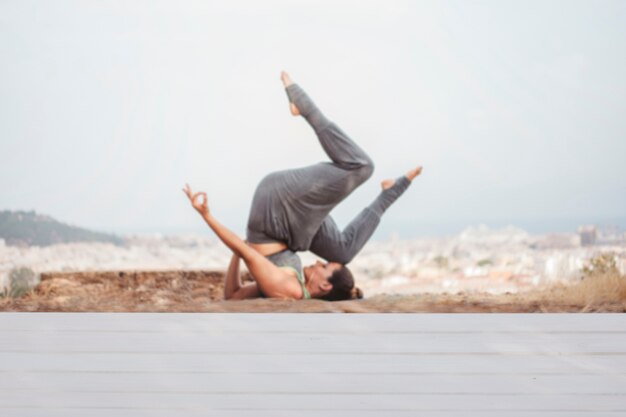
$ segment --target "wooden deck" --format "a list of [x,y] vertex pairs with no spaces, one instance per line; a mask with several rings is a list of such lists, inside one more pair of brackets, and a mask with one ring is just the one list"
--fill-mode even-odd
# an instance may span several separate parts
[[0,416],[6,416],[202,416],[486,416],[626,416],[626,314],[363,314],[359,315],[331,314],[0,313]]

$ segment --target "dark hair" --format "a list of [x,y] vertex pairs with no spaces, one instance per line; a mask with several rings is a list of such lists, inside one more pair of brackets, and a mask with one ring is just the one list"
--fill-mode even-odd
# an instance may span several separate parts
[[342,267],[334,271],[330,278],[327,281],[333,285],[332,290],[326,295],[322,299],[329,301],[347,300],[354,298],[362,298],[362,292],[359,288],[355,293],[355,285],[353,276],[350,270],[343,264]]

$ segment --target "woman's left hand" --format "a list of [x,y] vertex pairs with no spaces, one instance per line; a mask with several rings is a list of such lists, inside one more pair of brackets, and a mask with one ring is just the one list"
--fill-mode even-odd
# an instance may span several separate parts
[[189,199],[193,207],[203,216],[209,215],[209,211],[207,197],[205,192],[198,192],[194,194],[188,184],[182,189]]

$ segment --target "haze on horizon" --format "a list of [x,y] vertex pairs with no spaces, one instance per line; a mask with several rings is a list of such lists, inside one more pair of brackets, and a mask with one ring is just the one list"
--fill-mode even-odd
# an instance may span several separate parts
[[218,219],[240,234],[244,231],[252,195],[259,180],[269,172],[312,164],[327,159],[307,123],[290,115],[278,74],[284,69],[309,92],[321,109],[364,148],[376,162],[375,174],[332,213],[343,226],[378,194],[380,179],[399,176],[416,164],[424,165],[424,173],[384,216],[380,231],[428,235],[472,224],[554,224],[554,229],[569,228],[578,221],[616,219],[626,227],[626,119],[623,112],[626,99],[626,2],[617,1],[483,2],[387,1],[284,1],[257,2],[91,1],[2,1],[0,10],[0,210],[36,210],[62,221],[107,232],[150,231],[209,231],[180,190],[185,182],[208,193],[210,207]]

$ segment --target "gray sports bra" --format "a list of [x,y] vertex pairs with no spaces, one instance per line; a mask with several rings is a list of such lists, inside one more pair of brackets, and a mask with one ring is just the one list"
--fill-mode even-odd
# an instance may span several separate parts
[[299,281],[302,287],[304,299],[309,299],[311,298],[309,293],[305,286],[305,281],[303,272],[302,263],[300,257],[294,252],[288,249],[268,256],[266,258],[279,267],[287,267],[296,271]]

